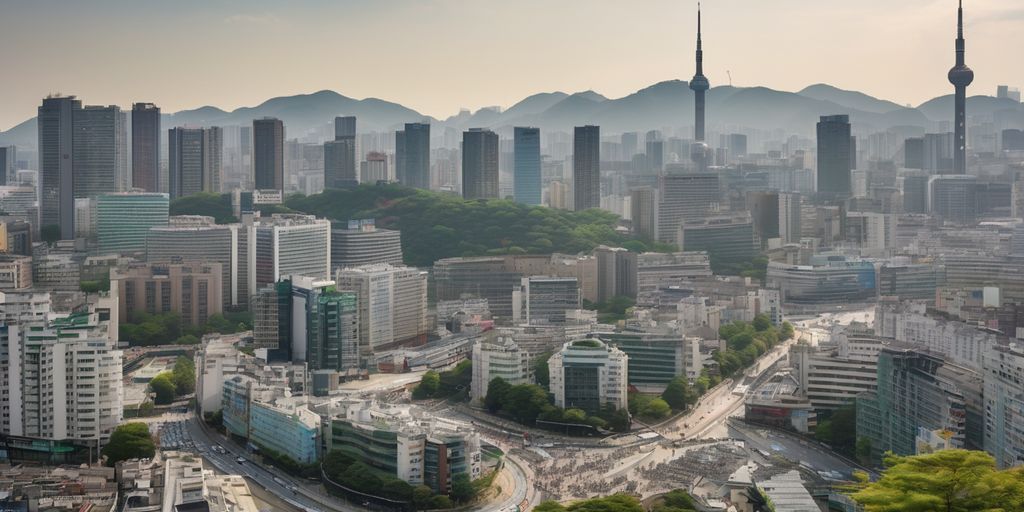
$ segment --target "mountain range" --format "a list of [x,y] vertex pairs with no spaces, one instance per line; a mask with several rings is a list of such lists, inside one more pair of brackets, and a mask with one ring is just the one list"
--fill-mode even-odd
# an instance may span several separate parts
[[[163,127],[249,125],[253,119],[269,116],[283,119],[289,138],[304,136],[328,125],[336,115],[356,115],[360,132],[394,130],[404,123],[429,119],[435,126],[462,129],[480,126],[506,132],[511,126],[538,126],[545,130],[569,131],[575,125],[598,124],[606,134],[691,125],[693,117],[693,95],[685,81],[672,80],[658,83],[621,98],[611,99],[593,91],[573,93],[554,92],[531,95],[506,109],[484,108],[474,112],[464,111],[445,119],[432,119],[400,104],[375,98],[355,99],[327,90],[306,94],[273,98],[253,107],[242,107],[229,112],[210,105],[163,115]],[[819,115],[849,114],[855,133],[871,133],[895,127],[918,127],[925,130],[938,130],[940,123],[952,121],[953,95],[937,97],[913,108],[853,91],[843,90],[826,84],[815,84],[793,93],[761,87],[717,86],[707,92],[708,125],[720,131],[739,131],[743,129],[779,130],[812,137]],[[973,96],[968,99],[968,116],[991,120],[997,111],[1001,122],[1024,127],[1024,104],[988,96]],[[0,134],[0,145],[13,145],[34,150],[37,137],[36,121],[32,118]]]

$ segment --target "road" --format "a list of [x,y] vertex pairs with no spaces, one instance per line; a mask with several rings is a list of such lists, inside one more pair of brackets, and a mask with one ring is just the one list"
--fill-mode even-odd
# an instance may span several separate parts
[[[199,419],[193,416],[187,424],[188,433],[205,460],[224,473],[244,475],[254,484],[267,490],[298,510],[313,511],[322,511],[357,512],[364,509],[343,502],[338,498],[325,494],[317,488],[312,490],[309,483],[279,471],[272,471],[252,461],[238,462],[239,457],[247,459],[251,456],[245,451],[219,434],[211,434],[199,424]],[[223,447],[227,453],[223,454],[215,452],[212,447],[217,445]]]

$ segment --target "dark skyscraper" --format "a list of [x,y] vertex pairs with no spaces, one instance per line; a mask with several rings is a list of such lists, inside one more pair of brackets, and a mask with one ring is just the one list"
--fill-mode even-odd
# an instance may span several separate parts
[[705,142],[705,92],[710,88],[708,79],[704,76],[702,63],[703,59],[701,35],[701,17],[700,8],[698,4],[697,44],[696,42],[696,72],[689,84],[690,89],[694,92],[695,103],[694,107],[695,117],[695,128],[694,137],[697,142]]
[[73,112],[73,198],[94,198],[101,194],[125,191],[129,186],[128,156],[127,115],[116,106],[85,106]]
[[948,79],[955,88],[954,137],[954,174],[966,174],[966,116],[965,112],[966,94],[966,88],[972,83],[974,76],[973,72],[965,63],[965,42],[963,36],[963,13],[961,0],[958,10],[957,39],[955,41],[955,65],[948,73]]
[[0,146],[0,185],[7,185],[16,183],[16,146]]
[[144,190],[148,192],[159,192],[160,180],[159,172],[160,138],[160,109],[152,103],[134,103],[132,110],[132,135],[131,139],[132,149],[132,187]]
[[356,135],[356,116],[340,116],[335,118],[335,140],[340,140],[346,137],[350,137],[354,138]]
[[467,199],[485,199],[498,198],[498,161],[499,143],[497,134],[489,130],[478,128],[474,128],[463,133],[462,156],[462,167],[463,177],[462,181],[463,197]]
[[168,171],[170,197],[175,198],[195,194],[202,191],[213,192],[220,192],[221,157],[223,145],[222,131],[219,127],[203,128],[179,128],[169,129],[168,136]]
[[61,239],[74,239],[73,154],[73,112],[81,108],[81,101],[71,97],[46,97],[38,110],[39,182],[40,190],[40,228],[58,226]]
[[284,190],[284,125],[280,119],[270,118],[253,120],[253,136],[254,156],[253,160],[254,176],[254,187],[261,190],[266,189]]
[[848,197],[851,192],[851,165],[852,161],[851,134],[851,128],[848,115],[834,115],[830,116],[822,116],[817,124],[817,192],[825,198],[831,199]]
[[356,163],[356,117],[352,116],[335,118],[335,140],[326,142],[324,146],[324,155],[325,187],[332,188],[341,188],[353,186],[358,183]]
[[396,167],[397,179],[401,184],[411,187],[425,189],[430,189],[430,123],[406,123],[404,130],[396,133]]
[[573,175],[574,209],[579,212],[588,208],[600,208],[600,127],[591,125],[575,127],[574,132],[573,161]]
[[[529,205],[540,205],[542,197],[541,164],[540,145],[540,129],[532,127],[514,127],[514,197],[517,202]],[[635,133],[634,135],[634,148],[635,146]]]
[[910,137],[904,140],[904,167],[910,169],[924,169],[924,137]]

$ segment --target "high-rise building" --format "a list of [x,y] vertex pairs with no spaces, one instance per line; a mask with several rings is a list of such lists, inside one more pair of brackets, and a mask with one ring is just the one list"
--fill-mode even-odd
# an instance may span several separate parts
[[711,172],[674,172],[659,175],[657,222],[656,228],[658,241],[673,244],[678,243],[679,226],[685,221],[703,218],[714,213],[718,208],[718,204],[722,199],[722,195],[719,174]]
[[849,197],[852,191],[851,182],[851,169],[852,153],[849,117],[845,115],[822,116],[817,124],[817,191],[824,197],[831,199],[838,199]]
[[660,139],[653,139],[645,141],[645,153],[647,160],[648,170],[653,173],[661,173],[664,169],[664,141]]
[[328,188],[342,188],[356,185],[359,179],[356,167],[356,117],[352,116],[335,117],[335,137],[333,141],[325,142],[323,149],[324,153],[324,186]]
[[897,455],[912,455],[918,453],[921,442],[927,440],[932,432],[941,432],[951,448],[979,449],[982,442],[982,384],[980,376],[972,370],[953,364],[936,354],[927,351],[893,344],[880,351],[877,364],[877,391],[857,396],[856,403],[857,437],[870,439],[872,461],[878,462],[884,452],[891,451]]
[[285,132],[283,122],[279,119],[271,118],[253,120],[253,150],[254,188],[261,190],[284,190],[284,144]]
[[943,133],[927,133],[924,135],[923,150],[923,169],[933,174],[949,174],[953,172],[954,166],[954,134],[949,132]]
[[598,302],[604,302],[616,296],[622,296],[635,298],[637,294],[637,253],[631,252],[624,248],[601,246],[593,250],[597,261],[597,294]]
[[396,168],[397,180],[402,184],[413,188],[430,189],[430,123],[406,123],[403,131],[396,132]]
[[403,260],[400,231],[385,229],[376,229],[374,219],[352,220],[345,226],[336,223],[332,228],[331,235],[331,262],[334,269],[354,267],[379,263],[384,263],[392,265],[401,265]]
[[620,138],[620,142],[623,156],[627,161],[631,160],[637,154],[638,148],[638,132],[624,132]]
[[[533,127],[514,127],[514,197],[517,202],[529,205],[541,205],[542,194],[540,140],[540,129]],[[634,135],[634,151],[635,149],[635,133]]]
[[72,96],[64,97],[46,97],[37,111],[38,132],[40,209],[40,227],[57,226],[61,239],[74,239],[74,210],[73,173],[74,156],[73,149],[73,116],[75,111],[81,108],[81,101]]
[[1021,392],[1021,383],[1024,379],[1024,353],[1018,345],[1001,346],[1000,344],[983,354],[984,416],[984,449],[995,457],[997,465],[1002,469],[1024,463],[1024,432],[1020,429],[1024,422],[1024,396]]
[[361,354],[370,355],[378,350],[390,348],[406,342],[424,341],[430,328],[427,319],[427,274],[411,267],[378,264],[352,268],[339,269],[336,275],[338,289],[356,293],[359,315],[359,335]]
[[591,125],[574,127],[573,154],[573,182],[574,210],[578,211],[600,207],[600,127]]
[[165,226],[157,226],[150,229],[146,237],[146,261],[166,263],[188,261],[205,261],[221,263],[222,273],[222,291],[223,307],[247,307],[249,303],[248,273],[249,261],[246,240],[247,231],[239,224],[215,224],[213,217],[191,216],[173,216]]
[[95,199],[96,233],[98,252],[102,254],[139,252],[146,251],[146,240],[151,228],[163,226],[167,226],[169,213],[169,199],[167,194],[142,192],[126,192],[113,194],[102,194]]
[[961,225],[973,225],[978,216],[978,184],[975,176],[967,175],[936,175],[929,178],[928,210],[934,215],[939,217],[948,222]]
[[966,89],[973,82],[974,73],[965,63],[965,41],[963,35],[963,13],[961,0],[958,11],[957,37],[955,41],[955,64],[948,73],[948,80],[955,87],[954,104],[954,153],[953,174],[966,174]]
[[591,412],[595,412],[607,407],[622,409],[627,407],[628,396],[628,357],[623,351],[595,339],[584,339],[567,343],[548,360],[550,389],[554,396],[555,405],[564,408],[576,408]]
[[498,184],[499,179],[498,160],[499,152],[498,135],[492,131],[480,128],[473,128],[463,133],[462,156],[462,194],[465,199],[495,199],[499,197]]
[[126,115],[116,106],[86,106],[74,112],[73,159],[73,183],[74,197],[92,199],[101,194],[128,190],[130,178],[128,170],[127,151]]
[[388,159],[385,153],[372,151],[366,154],[366,160],[361,162],[360,173],[360,183],[373,184],[390,181],[390,177],[388,167]]
[[277,282],[287,276],[304,276],[322,280],[330,280],[331,272],[330,249],[330,222],[310,215],[290,214],[275,214],[269,218],[246,218],[242,228],[246,230],[247,251],[249,290],[255,290]]
[[201,192],[220,192],[223,143],[222,131],[219,127],[201,128],[185,128],[178,127],[168,130],[168,156],[169,192],[171,198],[183,197]]
[[323,147],[324,157],[324,186],[328,188],[343,188],[355,186],[358,182],[355,164],[355,137],[325,142]]
[[253,295],[251,307],[254,321],[254,343],[256,347],[268,349],[268,359],[279,362],[306,363],[311,370],[345,371],[359,367],[358,329],[359,325],[356,297],[354,293],[334,290],[333,281],[294,275],[261,289]]
[[655,291],[659,288],[665,288],[673,286],[681,287],[695,278],[712,276],[708,254],[701,252],[683,252],[667,253],[647,252],[637,255],[637,289],[638,293]]
[[657,192],[651,187],[642,187],[631,190],[630,195],[631,218],[633,234],[647,240],[654,240],[656,232],[656,218]]
[[148,192],[160,192],[160,168],[159,164],[160,152],[160,108],[151,103],[134,103],[131,116],[132,136],[131,140],[132,148],[132,187]]
[[[111,342],[111,336],[116,339],[117,306],[108,311],[108,304],[58,319],[29,321],[30,310],[13,324],[0,326],[0,367],[5,380],[0,384],[4,391],[0,399],[3,420],[0,434],[11,437],[6,439],[8,457],[24,458],[47,464],[84,463],[109,439],[114,429],[121,423],[123,414],[122,369],[122,352]],[[110,321],[100,321],[101,308],[103,314],[110,314]],[[41,300],[48,302],[48,296],[42,295]]]
[[0,146],[0,186],[14,185],[16,182],[17,167],[16,146]]
[[356,134],[356,124],[357,118],[354,116],[339,116],[335,118],[335,140],[341,140],[344,138],[355,138]]
[[904,167],[910,169],[924,169],[925,152],[924,141],[924,137],[908,137],[904,142]]

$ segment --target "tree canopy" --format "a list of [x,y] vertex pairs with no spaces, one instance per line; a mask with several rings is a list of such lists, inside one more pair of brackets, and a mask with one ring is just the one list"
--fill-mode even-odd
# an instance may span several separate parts
[[1006,512],[1024,510],[1024,466],[998,471],[992,456],[982,451],[954,450],[942,450],[930,454],[913,456],[901,456],[887,455],[884,462],[887,467],[881,478],[853,494],[853,498],[869,512]]
[[175,394],[178,396],[188,395],[194,392],[196,380],[195,366],[192,360],[186,357],[179,357],[176,361],[175,366],[172,373],[173,381],[175,385]]
[[102,451],[102,455],[106,457],[106,464],[113,467],[116,462],[136,458],[152,458],[155,453],[155,444],[149,431],[148,425],[141,422],[130,422],[118,426],[112,433],[109,441]]
[[149,386],[150,390],[155,394],[155,403],[158,405],[165,405],[170,404],[174,401],[176,388],[172,372],[162,372],[156,376],[150,381]]

